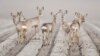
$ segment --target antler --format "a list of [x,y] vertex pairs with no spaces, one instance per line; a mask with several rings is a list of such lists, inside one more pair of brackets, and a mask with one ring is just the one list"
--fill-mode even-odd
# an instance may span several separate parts
[[18,12],[17,11],[17,15],[19,15],[19,17],[22,13],[22,11]]

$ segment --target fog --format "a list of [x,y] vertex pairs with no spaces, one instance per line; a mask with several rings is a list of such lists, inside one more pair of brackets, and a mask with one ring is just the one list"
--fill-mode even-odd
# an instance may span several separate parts
[[[49,19],[50,17],[50,13],[51,11],[55,12],[59,10],[60,9],[66,10],[67,8],[68,12],[68,15],[66,15],[66,19],[69,19],[67,20],[75,18],[74,17],[74,13],[75,11],[83,13],[83,14],[88,13],[87,20],[92,22],[96,21],[96,22],[100,21],[99,17],[100,18],[99,14],[100,16],[100,0],[0,0],[0,21],[3,21],[1,22],[5,21],[5,23],[8,22],[10,22],[12,19],[10,15],[11,12],[16,13],[18,11],[23,11],[24,16],[27,18],[34,17],[32,16],[37,15],[36,6],[40,6],[38,7],[44,6],[45,8],[44,13],[43,11],[43,15],[44,19]],[[5,20],[2,20],[3,19]],[[7,21],[8,20],[10,21]]]

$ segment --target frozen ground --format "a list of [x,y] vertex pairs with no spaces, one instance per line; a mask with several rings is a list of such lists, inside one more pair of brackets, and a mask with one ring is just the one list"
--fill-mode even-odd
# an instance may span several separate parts
[[[43,43],[42,38],[41,31],[38,32],[40,33],[38,33],[33,37],[32,38],[29,43],[25,46],[21,52],[16,55],[17,56],[36,56],[39,51],[39,50],[41,47]],[[34,38],[34,37],[38,38],[36,41]]]
[[81,33],[80,38],[81,51],[82,56],[99,56],[99,54],[95,45],[95,42],[94,44],[92,40],[84,30],[85,29],[81,28],[80,33]]
[[[6,28],[1,31],[0,32],[0,56],[67,56],[69,55],[69,51],[68,38],[69,37],[65,36],[60,24],[60,20],[58,19],[56,20],[59,20],[54,29],[53,33],[48,36],[50,43],[50,45],[44,46],[42,47],[43,42],[42,39],[42,34],[40,28],[36,35],[34,35],[34,29],[30,29],[27,33],[27,38],[28,38],[26,42],[24,44],[20,45],[17,44],[18,37],[15,29],[15,26],[13,26],[7,27],[12,24],[9,24],[1,27],[2,29],[2,27]],[[80,52],[82,56],[99,56],[100,54],[100,28],[94,24],[87,22],[85,23],[84,23],[80,30],[80,45],[79,49],[80,48],[79,52]],[[41,22],[41,26],[44,21],[45,23],[45,20]],[[33,39],[36,37],[38,39]],[[53,21],[51,20],[52,21],[47,21],[49,22]]]
[[65,33],[63,31],[61,27],[60,29],[57,36],[55,41],[54,42],[54,46],[50,55],[51,56],[68,56],[68,50],[69,48],[67,40],[68,40],[68,37],[65,37]]
[[93,42],[96,46],[99,53],[100,55],[100,28],[95,26],[95,24],[86,23],[88,24],[84,25],[86,27],[84,27],[87,33],[91,38],[93,41]]
[[12,28],[10,27],[14,26],[12,20],[11,19],[7,20],[9,19],[0,19],[0,32],[7,29],[8,28]]

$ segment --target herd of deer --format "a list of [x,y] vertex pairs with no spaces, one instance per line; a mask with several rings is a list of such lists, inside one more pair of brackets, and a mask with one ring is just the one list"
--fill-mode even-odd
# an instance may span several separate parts
[[[65,34],[66,37],[66,33],[69,38],[69,45],[72,44],[77,43],[75,44],[79,44],[79,39],[80,35],[79,37],[80,34],[79,33],[80,27],[83,22],[85,22],[85,18],[87,15],[88,14],[84,15],[80,14],[82,13],[76,12],[75,13],[75,17],[73,21],[71,22],[67,22],[64,20],[64,16],[67,14],[67,10],[66,9],[64,13],[62,10],[59,10],[58,12],[54,14],[53,12],[49,13],[53,16],[53,18],[52,22],[44,23],[42,24],[41,29],[43,36],[43,40],[44,44],[46,40],[46,43],[48,41],[48,37],[50,33],[52,33],[53,30],[56,23],[56,19],[58,14],[61,13],[61,21],[62,29],[64,30]],[[11,15],[13,19],[13,23],[15,24],[18,35],[18,43],[22,43],[26,40],[26,36],[25,36],[28,29],[29,28],[31,27],[32,29],[34,26],[35,30],[35,35],[36,33],[36,29],[37,31],[40,24],[40,18],[42,14],[42,12],[44,9],[44,7],[38,8],[40,7],[37,7],[38,15],[35,17],[27,19],[23,16],[22,12],[17,12],[17,13],[15,16],[12,12]]]

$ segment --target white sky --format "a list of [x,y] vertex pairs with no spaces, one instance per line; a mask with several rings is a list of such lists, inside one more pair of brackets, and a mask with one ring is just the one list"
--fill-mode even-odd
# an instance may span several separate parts
[[37,6],[41,6],[39,7],[44,6],[45,7],[45,11],[44,14],[45,18],[49,18],[48,17],[47,15],[51,14],[48,12],[53,11],[58,11],[60,9],[65,9],[63,10],[67,9],[68,11],[68,16],[67,17],[68,19],[73,18],[75,10],[76,11],[78,11],[84,13],[88,13],[88,20],[94,19],[95,21],[95,19],[98,20],[100,19],[100,0],[0,0],[0,19],[6,19],[11,18],[10,14],[11,12],[15,13],[17,11],[21,11],[22,10],[24,15],[26,16],[24,17],[30,18],[28,17],[33,17],[33,15],[36,15],[36,11],[35,7]]

